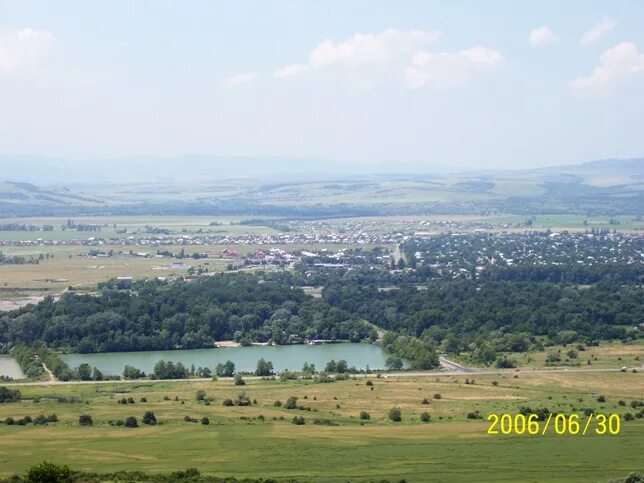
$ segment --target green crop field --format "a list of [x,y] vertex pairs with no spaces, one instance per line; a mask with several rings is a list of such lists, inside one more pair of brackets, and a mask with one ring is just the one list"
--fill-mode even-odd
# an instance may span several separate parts
[[[465,384],[465,376],[371,378],[373,391],[363,378],[320,385],[305,381],[272,381],[248,380],[245,387],[234,386],[228,379],[215,382],[153,382],[61,385],[21,387],[23,402],[0,404],[0,418],[57,414],[60,421],[43,427],[0,424],[0,475],[8,477],[43,459],[69,464],[76,469],[90,471],[141,470],[147,472],[168,472],[194,466],[204,473],[218,476],[291,478],[309,481],[369,480],[446,481],[525,481],[528,474],[531,481],[605,481],[642,469],[644,425],[641,419],[623,421],[619,435],[521,436],[487,435],[487,421],[467,419],[466,414],[473,411],[515,414],[521,406],[542,407],[569,414],[590,407],[594,412],[617,413],[636,412],[627,404],[644,396],[642,373],[600,373],[504,374],[475,377],[475,384]],[[223,407],[224,398],[235,399],[242,392],[257,403],[247,407]],[[273,405],[276,400],[284,402],[290,396],[298,396],[298,403],[312,410],[289,410]],[[124,420],[128,416],[137,416],[140,428],[111,427],[109,421]],[[387,419],[388,410],[395,405],[402,410],[403,423],[393,423]],[[154,426],[140,425],[143,412],[153,411],[160,424]],[[92,415],[94,427],[80,427],[78,417],[83,414]],[[196,400],[196,391],[202,389],[212,401],[210,406]],[[186,415],[198,419],[209,417],[210,425],[183,421]],[[56,398],[74,396],[81,402],[59,403]],[[294,416],[304,416],[306,424],[300,426],[290,423]],[[360,424],[359,411],[368,411],[372,419]],[[425,410],[432,415],[431,423],[420,422],[420,416]],[[135,404],[117,404],[122,397],[133,397]],[[326,425],[312,424],[316,418],[326,420]],[[597,402],[598,394],[605,396],[605,402]],[[626,401],[626,407],[618,405],[620,399]]]

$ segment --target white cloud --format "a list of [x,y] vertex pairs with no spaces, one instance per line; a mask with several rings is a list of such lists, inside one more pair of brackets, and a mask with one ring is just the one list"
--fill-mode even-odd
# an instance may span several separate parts
[[257,71],[251,71],[249,72],[245,72],[234,75],[229,77],[225,79],[224,83],[229,86],[239,85],[242,84],[249,83],[253,81],[257,78]]
[[587,46],[597,40],[605,34],[613,30],[617,22],[605,16],[601,21],[597,23],[588,30],[582,37],[580,42],[582,46]]
[[558,41],[558,38],[548,27],[545,26],[534,29],[530,34],[529,37],[529,43],[534,47],[542,46],[555,43]]
[[0,31],[0,74],[13,72],[23,68],[33,67],[50,49],[54,43],[56,39],[51,33],[44,31],[38,31],[27,28],[20,30],[8,30]]
[[598,91],[627,80],[636,76],[644,74],[644,53],[640,53],[634,43],[630,42],[623,42],[607,50],[600,57],[600,64],[596,66],[591,75],[587,77],[580,77],[570,82],[570,86],[576,89]]
[[389,29],[380,33],[357,33],[343,41],[337,42],[326,40],[319,44],[309,55],[309,64],[316,69],[341,64],[348,65],[381,64],[389,62],[406,53],[410,53],[420,46],[436,42],[440,37],[440,31],[404,31],[393,29]]
[[298,77],[304,73],[308,70],[308,66],[301,64],[292,64],[276,70],[273,74],[275,78],[282,79]]
[[297,77],[313,69],[319,70],[336,66],[360,66],[378,64],[385,64],[396,61],[404,62],[406,57],[419,48],[435,42],[439,39],[441,35],[439,31],[401,30],[389,29],[378,33],[357,33],[341,41],[325,40],[309,53],[307,63],[290,65],[277,69],[273,74],[275,78],[284,79]]
[[405,81],[408,88],[417,88],[427,85],[457,86],[462,85],[478,73],[495,68],[503,62],[503,57],[499,52],[480,46],[456,52],[442,52],[438,53],[418,52],[413,55],[411,63],[405,71]]

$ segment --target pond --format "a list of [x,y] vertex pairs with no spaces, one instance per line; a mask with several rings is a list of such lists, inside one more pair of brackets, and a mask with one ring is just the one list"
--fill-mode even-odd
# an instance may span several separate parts
[[97,367],[104,375],[121,375],[125,365],[131,365],[147,373],[152,372],[155,364],[160,360],[180,362],[190,369],[191,365],[214,369],[215,364],[231,360],[239,371],[250,372],[256,369],[257,361],[262,358],[272,362],[276,371],[291,370],[300,370],[305,362],[315,364],[317,370],[323,370],[329,360],[346,360],[349,366],[354,366],[358,369],[384,369],[387,355],[380,347],[362,343],[340,343],[336,344],[267,346],[233,347],[206,349],[107,353],[77,354],[67,354],[60,356],[72,368],[84,363]]
[[0,356],[0,376],[6,376],[10,377],[14,379],[21,379],[25,377],[20,367],[16,361],[12,358]]

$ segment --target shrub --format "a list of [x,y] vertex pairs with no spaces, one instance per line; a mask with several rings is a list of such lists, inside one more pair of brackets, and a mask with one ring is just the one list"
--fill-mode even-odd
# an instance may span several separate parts
[[360,414],[359,418],[362,420],[368,420],[370,419],[370,415],[369,413],[365,411],[361,411]]
[[157,424],[157,420],[153,411],[146,411],[142,419],[142,423],[144,424],[151,425],[155,425]]
[[430,422],[431,418],[431,416],[429,412],[423,412],[420,417],[421,421],[424,422]]
[[286,410],[287,409],[296,409],[297,407],[297,402],[298,398],[295,396],[290,396],[287,400],[284,406]]
[[135,402],[133,398],[134,397],[130,397],[127,399],[127,403],[130,404],[134,404]]
[[0,386],[0,403],[7,403],[16,402],[20,401],[21,397],[20,391],[7,388],[3,386]]
[[234,379],[234,383],[235,385],[240,386],[245,385],[246,383],[241,375],[242,374],[235,374]]
[[277,399],[274,403],[275,408],[276,407],[280,407],[282,406],[282,402],[278,400]]
[[234,403],[232,399],[226,398],[228,399],[224,399],[222,404],[224,405],[222,406],[234,406]]
[[81,415],[79,418],[79,424],[82,426],[89,426],[93,425],[93,421],[91,416],[89,415]]
[[6,425],[14,425],[15,423],[15,421],[13,417],[7,417],[4,422],[5,422]]
[[62,483],[70,480],[72,473],[70,468],[65,465],[59,465],[45,461],[44,462],[31,466],[27,471],[26,480],[33,483]]
[[209,418],[204,416],[203,418],[202,416],[201,423],[203,425],[209,425],[210,423]]
[[39,415],[33,420],[34,425],[46,425],[47,423],[47,418],[43,415]]
[[141,403],[145,403],[147,402],[147,398],[146,397],[142,397],[140,400]]
[[630,421],[634,420],[634,416],[629,412],[630,413],[625,413],[623,417],[625,421]]
[[251,402],[249,398],[247,397],[245,393],[241,393],[237,398],[234,403],[238,406],[250,406]]
[[442,396],[440,393],[435,393],[433,396],[434,399],[439,400],[443,397]]
[[625,406],[626,404],[627,403],[623,400],[619,400],[618,403],[619,406]]
[[366,382],[366,386],[373,386],[373,382],[370,380]]
[[124,425],[127,427],[134,428],[138,427],[138,422],[135,416],[130,416],[126,418]]
[[422,401],[422,405],[429,405],[430,403],[430,401],[426,398],[425,397]]
[[293,424],[298,425],[304,425],[305,423],[305,419],[301,416],[295,416],[292,421]]
[[396,422],[401,422],[402,420],[402,413],[400,409],[401,408],[394,407],[389,410],[388,416],[391,421]]
[[474,411],[476,412],[471,412],[467,413],[467,419],[482,419],[482,417],[478,411]]
[[597,402],[598,402],[602,403],[606,401],[606,400],[605,396],[601,395],[597,398]]

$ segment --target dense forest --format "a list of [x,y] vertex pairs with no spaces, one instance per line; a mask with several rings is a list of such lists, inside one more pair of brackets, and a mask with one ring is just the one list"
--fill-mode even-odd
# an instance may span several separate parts
[[16,344],[32,344],[37,341],[44,341],[49,347],[64,348],[79,352],[98,352],[212,347],[215,340],[235,340],[247,345],[254,341],[265,342],[271,340],[279,344],[298,343],[308,339],[349,340],[354,342],[377,337],[373,328],[341,309],[307,295],[300,288],[293,288],[282,278],[272,279],[258,275],[240,273],[207,277],[192,283],[184,282],[141,281],[136,283],[132,290],[119,290],[117,284],[111,282],[102,285],[99,295],[81,295],[70,291],[56,303],[48,299],[36,305],[11,312],[0,318],[0,343],[5,350]]
[[636,326],[644,322],[644,290],[637,286],[627,286],[606,282],[592,286],[578,286],[570,284],[542,282],[477,282],[470,280],[438,280],[423,286],[404,284],[392,290],[380,290],[378,286],[340,281],[328,285],[324,291],[324,301],[370,321],[383,328],[419,337],[428,329],[439,335],[438,341],[450,334],[458,337],[464,347],[481,334],[492,333],[496,335],[525,333],[534,336],[546,336],[552,341],[558,341],[562,332],[569,338],[572,331],[574,340],[624,339],[637,337]]

